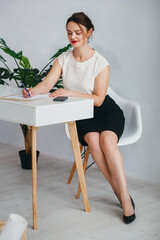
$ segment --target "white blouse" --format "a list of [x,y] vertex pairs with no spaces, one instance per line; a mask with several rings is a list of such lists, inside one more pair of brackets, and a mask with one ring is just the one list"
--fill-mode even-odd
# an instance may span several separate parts
[[65,89],[71,90],[78,91],[82,93],[93,94],[94,89],[94,85],[95,79],[102,70],[108,65],[110,65],[108,61],[96,51],[95,52],[93,56],[88,60],[83,62],[76,62],[74,59],[72,50],[65,52],[58,56],[58,60],[62,70],[63,85]]

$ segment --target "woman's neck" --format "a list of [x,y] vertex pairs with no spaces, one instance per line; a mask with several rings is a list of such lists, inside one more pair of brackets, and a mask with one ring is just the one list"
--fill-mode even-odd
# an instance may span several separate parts
[[89,45],[86,45],[82,46],[78,48],[74,48],[73,53],[73,54],[75,61],[80,62],[86,61],[94,55],[95,51],[96,50],[92,49]]

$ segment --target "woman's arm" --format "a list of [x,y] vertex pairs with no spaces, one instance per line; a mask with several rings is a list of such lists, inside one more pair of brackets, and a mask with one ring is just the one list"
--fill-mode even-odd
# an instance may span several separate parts
[[110,67],[109,65],[102,70],[96,78],[95,81],[93,94],[85,94],[75,91],[63,89],[62,88],[57,90],[49,95],[52,97],[63,96],[76,97],[80,97],[94,99],[94,105],[98,107],[102,104],[105,98],[108,86],[109,79]]
[[[56,83],[59,79],[61,75],[62,72],[58,59],[56,59],[51,69],[43,81],[35,86],[34,88],[27,88],[28,91],[31,96],[31,97],[38,94],[48,93]],[[24,96],[24,97],[28,97],[28,94],[23,88],[22,92]]]

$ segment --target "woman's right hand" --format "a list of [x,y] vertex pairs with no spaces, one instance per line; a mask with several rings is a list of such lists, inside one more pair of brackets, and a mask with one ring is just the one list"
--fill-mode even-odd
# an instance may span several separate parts
[[[22,91],[22,95],[23,93],[24,98],[29,98],[31,96],[31,97],[34,96],[33,89],[31,88],[25,88],[29,91],[27,92],[23,87]],[[29,94],[28,95],[28,93],[29,93]],[[30,93],[30,96],[29,95]]]

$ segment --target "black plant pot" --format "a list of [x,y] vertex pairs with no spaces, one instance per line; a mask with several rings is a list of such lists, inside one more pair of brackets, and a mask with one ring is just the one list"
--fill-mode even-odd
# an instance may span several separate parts
[[[20,152],[19,150],[19,154],[21,162],[21,167],[24,169],[32,169],[32,155],[30,154],[26,154],[26,151],[25,150],[21,150]],[[41,152],[37,151],[37,164],[38,162],[38,158],[40,153]]]

